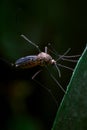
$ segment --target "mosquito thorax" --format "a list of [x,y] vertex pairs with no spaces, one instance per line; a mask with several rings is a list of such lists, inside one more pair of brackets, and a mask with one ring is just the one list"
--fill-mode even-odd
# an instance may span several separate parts
[[37,55],[39,60],[40,57],[40,59],[45,60],[49,60],[53,58],[48,54],[44,52],[42,52]]
[[53,60],[51,56],[48,54],[44,52],[42,52],[37,55],[38,60],[40,60],[43,64],[45,62],[47,64],[54,64],[55,60]]

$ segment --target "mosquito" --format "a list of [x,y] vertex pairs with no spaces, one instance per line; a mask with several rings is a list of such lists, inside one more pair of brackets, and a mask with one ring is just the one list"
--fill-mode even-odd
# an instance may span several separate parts
[[[65,93],[65,90],[64,89],[57,80],[50,72],[47,67],[47,65],[54,65],[56,68],[58,72],[59,77],[61,77],[61,73],[59,68],[60,67],[58,66],[63,67],[67,69],[74,70],[71,68],[57,63],[60,59],[65,60],[72,62],[74,62],[74,60],[70,60],[69,58],[75,57],[79,57],[79,55],[73,56],[66,56],[66,54],[70,51],[70,47],[63,55],[59,55],[59,58],[57,60],[53,59],[51,55],[49,54],[48,53],[47,46],[45,47],[45,51],[43,52],[41,51],[38,45],[37,45],[33,42],[29,40],[26,36],[22,34],[21,37],[22,37],[27,41],[38,49],[39,53],[40,54],[35,55],[31,55],[20,58],[17,60],[16,59],[15,66],[16,68],[20,68],[24,69],[28,68],[32,68],[39,65],[40,66],[45,66],[47,69],[52,79],[54,80],[64,93]],[[40,71],[39,71],[31,78],[33,79],[37,76]]]

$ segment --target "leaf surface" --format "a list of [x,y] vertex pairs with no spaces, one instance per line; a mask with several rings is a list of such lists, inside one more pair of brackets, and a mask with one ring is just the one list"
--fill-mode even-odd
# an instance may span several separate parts
[[72,76],[69,84],[67,88],[66,92],[62,101],[58,110],[53,126],[52,130],[86,130],[87,128],[87,47],[86,47],[76,66]]

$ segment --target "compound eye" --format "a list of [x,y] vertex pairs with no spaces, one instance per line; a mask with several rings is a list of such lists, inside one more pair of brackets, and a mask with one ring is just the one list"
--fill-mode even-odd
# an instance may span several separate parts
[[53,58],[51,61],[52,64],[55,64],[56,62]]

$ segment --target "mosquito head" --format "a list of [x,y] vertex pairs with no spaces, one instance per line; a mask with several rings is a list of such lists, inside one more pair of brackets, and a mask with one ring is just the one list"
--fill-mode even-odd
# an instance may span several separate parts
[[56,64],[56,61],[53,59],[51,59],[51,64]]

